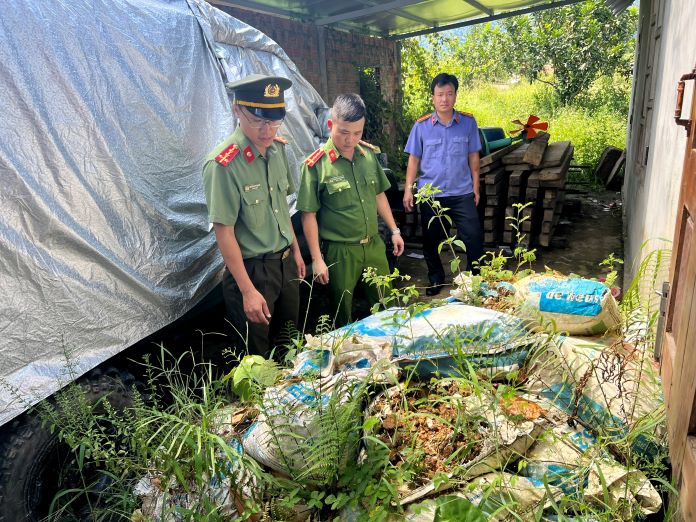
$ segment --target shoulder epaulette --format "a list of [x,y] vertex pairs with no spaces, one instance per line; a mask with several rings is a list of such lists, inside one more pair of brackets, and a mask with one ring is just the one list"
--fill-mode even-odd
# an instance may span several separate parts
[[471,113],[462,111],[458,111],[464,116],[467,116],[473,118],[474,118],[474,115]]
[[304,164],[305,162],[309,167],[313,167],[316,163],[325,153],[324,149],[322,148],[318,148],[320,149],[315,150],[311,155],[304,160]]
[[281,136],[275,136],[274,139],[274,141],[287,145],[289,143],[288,140]]
[[359,144],[368,148],[375,152],[377,152],[380,150],[379,147],[362,140],[359,140]]
[[417,119],[417,122],[421,122],[431,118],[432,114],[433,113],[429,113],[429,114],[423,116]]
[[218,163],[226,167],[229,163],[240,151],[239,147],[235,144],[231,144],[220,152],[215,158]]

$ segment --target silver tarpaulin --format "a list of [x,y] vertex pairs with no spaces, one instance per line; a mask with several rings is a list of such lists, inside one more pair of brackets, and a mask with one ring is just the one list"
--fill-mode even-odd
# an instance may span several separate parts
[[0,425],[65,384],[66,359],[80,375],[187,312],[219,281],[222,265],[208,221],[200,171],[207,154],[236,126],[223,83],[255,72],[288,76],[294,84],[287,98],[288,118],[279,133],[289,140],[288,156],[298,178],[300,160],[315,148],[326,116],[325,104],[278,45],[262,33],[199,0],[55,0],[48,2],[13,0],[3,3],[0,25],[0,193]]

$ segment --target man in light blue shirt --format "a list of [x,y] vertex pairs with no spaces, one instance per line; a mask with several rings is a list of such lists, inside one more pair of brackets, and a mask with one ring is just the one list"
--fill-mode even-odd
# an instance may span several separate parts
[[[467,269],[478,273],[478,267],[471,264],[483,255],[481,226],[476,208],[479,201],[480,141],[478,127],[472,115],[454,110],[458,85],[457,77],[443,72],[434,78],[431,84],[432,102],[436,111],[422,117],[413,126],[404,151],[409,154],[403,203],[407,212],[412,211],[414,203],[413,186],[419,171],[418,188],[428,183],[441,190],[436,197],[451,218],[457,230],[457,237],[466,245]],[[438,251],[438,246],[449,232],[448,220],[430,220],[435,215],[430,204],[421,204],[420,209],[423,238],[423,252],[428,268],[428,275],[431,286],[426,289],[426,295],[433,296],[439,293],[445,282],[445,275]]]

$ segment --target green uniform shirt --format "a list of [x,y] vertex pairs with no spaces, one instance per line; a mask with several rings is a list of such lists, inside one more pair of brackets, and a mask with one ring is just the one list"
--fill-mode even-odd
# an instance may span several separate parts
[[328,142],[309,157],[302,165],[300,185],[297,203],[297,209],[308,212],[316,212],[320,238],[327,241],[350,242],[357,242],[368,236],[376,236],[378,232],[376,196],[389,188],[390,184],[373,151],[360,145],[356,146],[352,161],[342,157],[329,138]]
[[291,178],[284,146],[275,141],[267,150],[265,159],[244,135],[239,127],[235,132],[209,155],[203,169],[203,177],[210,222],[234,226],[235,236],[244,259],[285,249],[292,243],[293,233],[286,196],[295,192],[296,188]]

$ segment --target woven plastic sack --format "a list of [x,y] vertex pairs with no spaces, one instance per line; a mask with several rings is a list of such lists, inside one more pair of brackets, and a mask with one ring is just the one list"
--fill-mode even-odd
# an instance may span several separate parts
[[515,283],[515,297],[520,306],[518,314],[529,322],[528,326],[532,329],[543,330],[551,322],[555,331],[572,335],[599,335],[616,329],[620,324],[621,318],[617,303],[608,287],[601,282],[578,278],[573,278],[551,274],[533,274]]
[[456,302],[449,302],[444,305],[428,308],[409,317],[404,310],[392,309],[379,312],[326,335],[330,337],[345,337],[352,334],[371,338],[376,342],[389,342],[392,348],[395,363],[401,368],[413,369],[422,379],[433,375],[450,376],[459,374],[459,362],[464,357],[481,374],[492,378],[504,376],[519,369],[526,362],[530,345],[534,342],[519,318],[489,309],[475,307]]
[[[561,337],[552,342],[548,343],[544,352],[538,356],[530,367],[526,387],[529,392],[543,397],[567,414],[578,418],[582,424],[603,437],[622,439],[636,424],[656,412],[663,404],[662,388],[655,363],[644,350],[630,343],[618,340],[568,337]],[[641,433],[633,442],[634,449],[644,455],[653,455],[659,449],[654,441]]]
[[616,507],[622,506],[630,511],[630,506],[638,505],[644,515],[656,513],[660,509],[662,502],[660,495],[641,470],[627,468],[621,465],[597,444],[597,439],[587,430],[572,428],[565,422],[555,427],[548,433],[538,439],[526,454],[527,465],[521,470],[521,474],[542,484],[545,482],[561,489],[565,495],[574,496],[599,505],[607,504]]

